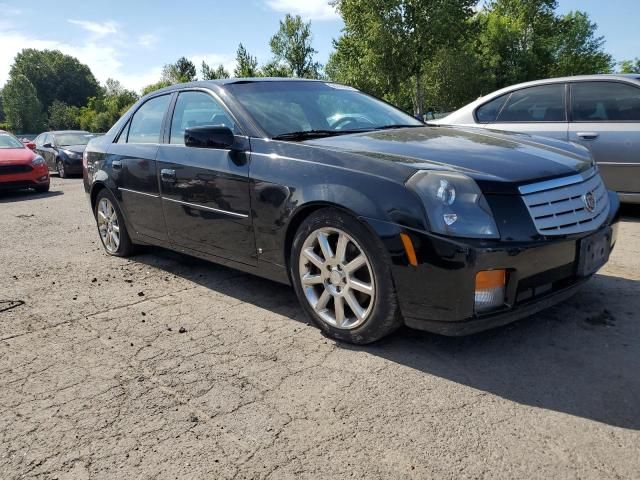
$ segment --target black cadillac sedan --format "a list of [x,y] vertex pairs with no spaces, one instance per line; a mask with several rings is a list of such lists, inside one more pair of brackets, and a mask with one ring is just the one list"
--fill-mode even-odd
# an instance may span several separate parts
[[303,307],[316,324],[331,337],[354,343],[368,343],[383,337],[402,325],[449,335],[462,335],[501,325],[535,313],[568,297],[606,262],[615,243],[619,204],[616,195],[606,190],[588,151],[578,145],[524,135],[425,125],[392,106],[349,87],[321,81],[270,79],[232,79],[176,85],[147,95],[131,108],[105,136],[92,140],[84,153],[84,181],[106,253],[123,257],[132,253],[136,243],[163,246],[292,285]]

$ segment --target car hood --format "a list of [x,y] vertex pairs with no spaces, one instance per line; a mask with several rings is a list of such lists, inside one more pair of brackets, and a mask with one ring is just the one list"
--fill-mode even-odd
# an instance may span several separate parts
[[557,140],[531,136],[524,134],[471,128],[429,127],[408,128],[370,132],[311,140],[304,143],[326,148],[337,149],[381,160],[404,164],[418,170],[430,169],[453,170],[465,173],[497,191],[506,190],[499,184],[525,184],[575,174],[591,167],[593,162],[589,152],[581,146]]
[[58,148],[61,150],[66,150],[81,154],[84,152],[87,146],[88,145],[85,144],[81,145],[74,145],[62,146]]
[[0,149],[0,165],[15,164],[27,164],[31,162],[34,157],[34,153],[30,149],[24,148],[13,148],[9,149]]

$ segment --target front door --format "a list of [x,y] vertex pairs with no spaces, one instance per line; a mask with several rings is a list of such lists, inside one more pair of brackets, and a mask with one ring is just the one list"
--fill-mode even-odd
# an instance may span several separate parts
[[226,125],[236,134],[236,144],[248,151],[248,140],[241,136],[231,116],[211,94],[200,91],[185,91],[178,94],[169,131],[169,143],[160,146],[157,156],[163,206],[169,238],[176,245],[252,265],[257,264],[250,206],[249,183],[249,153],[221,149],[185,147],[184,142],[184,132],[187,127],[210,125]]
[[136,233],[160,240],[166,240],[167,236],[158,181],[156,157],[162,138],[165,118],[171,99],[171,94],[151,98],[139,107],[118,138],[108,149],[108,164],[121,197],[121,203],[128,221]]
[[640,193],[640,88],[626,83],[608,81],[575,82],[571,86],[571,103],[572,119],[569,130],[569,139],[588,147],[599,166],[603,179],[609,188],[621,193]]

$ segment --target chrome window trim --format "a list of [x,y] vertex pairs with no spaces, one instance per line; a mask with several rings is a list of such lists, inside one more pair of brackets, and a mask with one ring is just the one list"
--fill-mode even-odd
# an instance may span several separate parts
[[193,203],[187,202],[166,197],[162,196],[162,200],[168,201],[184,205],[203,210],[210,211],[227,215],[232,216],[238,218],[248,218],[248,215],[224,210]]

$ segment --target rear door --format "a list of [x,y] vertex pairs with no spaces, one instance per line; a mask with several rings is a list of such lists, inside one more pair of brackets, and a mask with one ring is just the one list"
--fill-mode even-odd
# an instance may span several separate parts
[[[169,143],[160,146],[158,153],[158,168],[160,172],[162,201],[170,241],[180,246],[252,265],[257,264],[255,244],[252,225],[249,189],[249,164],[248,139],[242,135],[233,118],[218,99],[208,92],[192,90],[180,92],[176,100],[173,115],[168,130]],[[225,125],[234,131],[236,144],[244,151],[234,151],[222,149],[185,147],[184,142],[185,128],[206,125]]]
[[172,94],[153,97],[140,106],[109,149],[108,160],[112,175],[120,193],[122,205],[128,220],[137,233],[159,240],[166,240],[167,236],[159,190],[156,157],[159,146],[163,139],[164,125]]
[[568,125],[566,109],[566,85],[562,83],[555,83],[524,88],[511,92],[480,107],[476,111],[476,117],[478,121],[483,123],[486,128],[519,132],[549,137],[564,140],[568,139]]
[[622,193],[640,193],[640,87],[627,83],[612,81],[590,81],[571,83],[571,121],[569,129],[569,139],[588,147],[599,165],[603,177],[608,187]]

